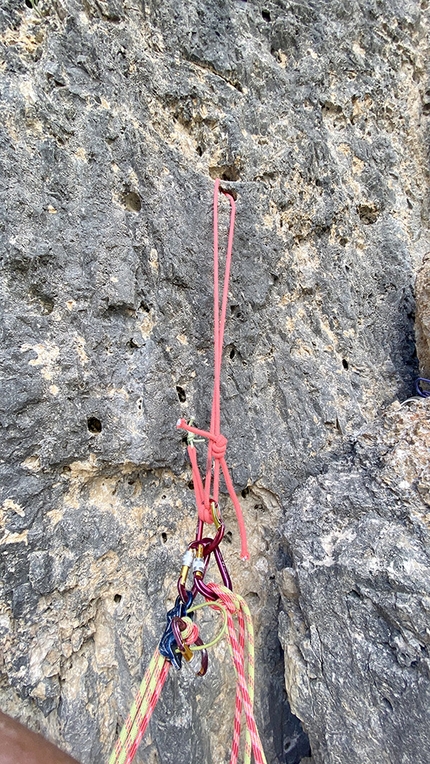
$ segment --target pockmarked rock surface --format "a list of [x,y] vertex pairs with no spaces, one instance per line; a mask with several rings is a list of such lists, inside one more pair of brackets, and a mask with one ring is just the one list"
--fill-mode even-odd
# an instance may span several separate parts
[[430,253],[427,253],[418,272],[416,282],[416,335],[417,351],[420,367],[420,371],[424,378],[430,378]]
[[374,762],[376,751],[380,762],[414,761],[425,764],[430,748],[428,713],[430,702],[430,576],[430,400],[414,398],[402,407],[394,403],[380,420],[360,432],[342,458],[330,466],[324,474],[310,478],[295,495],[285,526],[285,539],[291,543],[292,566],[277,574],[284,604],[280,617],[280,634],[285,652],[286,684],[292,707],[309,731],[314,760],[336,764]]
[[[231,506],[224,508],[230,532],[223,545],[237,590],[247,598],[255,618],[257,657],[257,717],[269,761],[294,764],[309,756],[309,743],[289,708],[284,679],[294,713],[303,721],[316,762],[385,761],[409,713],[410,747],[404,741],[402,763],[416,764],[430,755],[419,717],[426,695],[423,566],[426,552],[420,482],[411,479],[398,500],[377,474],[385,466],[365,455],[381,450],[377,434],[352,468],[344,453],[391,403],[411,396],[418,367],[415,351],[413,285],[424,254],[429,251],[425,125],[430,113],[427,74],[428,2],[415,0],[274,1],[214,0],[2,0],[0,11],[0,114],[2,309],[1,483],[2,571],[0,630],[3,656],[0,695],[2,709],[48,735],[84,764],[105,761],[163,627],[166,609],[172,605],[183,550],[193,535],[195,513],[185,446],[174,424],[183,415],[206,427],[210,412],[212,333],[211,204],[215,176],[237,194],[237,222],[222,387],[222,428],[229,441],[227,457],[250,531],[251,563],[238,560],[239,539]],[[190,764],[229,761],[235,685],[224,642],[212,654],[209,675],[202,683],[189,668],[171,676],[136,762]],[[347,677],[338,667],[345,654],[344,633],[352,650]],[[343,565],[315,564],[335,551]],[[323,663],[344,677],[343,684],[324,673]],[[321,502],[325,479],[334,501]],[[407,463],[409,446],[396,462],[396,471]],[[376,568],[366,553],[376,543]],[[221,204],[221,224],[226,228],[227,210]],[[394,439],[399,422],[389,414]]]

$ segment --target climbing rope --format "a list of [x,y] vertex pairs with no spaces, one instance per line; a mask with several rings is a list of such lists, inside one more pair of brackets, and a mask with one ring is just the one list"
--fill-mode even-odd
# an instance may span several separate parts
[[[177,584],[178,594],[174,606],[168,611],[166,628],[149,664],[131,709],[109,759],[109,764],[131,764],[158,700],[171,665],[181,669],[183,659],[189,662],[197,652],[201,657],[201,665],[197,675],[204,676],[208,667],[208,649],[214,646],[228,633],[229,645],[237,680],[232,748],[230,764],[237,764],[240,750],[243,715],[245,719],[244,750],[244,764],[250,764],[252,755],[256,764],[267,764],[253,713],[255,664],[254,657],[254,634],[250,612],[245,600],[233,591],[231,581],[220,547],[225,531],[225,526],[218,502],[221,471],[236,513],[241,537],[241,558],[249,559],[244,521],[240,505],[236,496],[225,458],[227,439],[221,432],[220,419],[220,390],[222,355],[235,220],[235,203],[232,195],[221,188],[217,179],[214,190],[214,380],[210,427],[208,431],[195,427],[192,420],[179,419],[177,427],[186,431],[198,516],[196,536],[186,550]],[[230,205],[230,220],[220,308],[218,226],[218,201],[220,191],[228,198]],[[196,613],[207,606],[222,615],[222,625],[218,633],[205,644],[201,638],[198,625],[194,621]],[[204,481],[200,473],[195,445],[196,436],[201,436],[208,441],[207,465]],[[213,554],[223,584],[205,583],[204,578]],[[214,525],[216,532],[213,538],[204,535],[204,524]],[[186,589],[190,569],[193,577],[192,589]],[[204,597],[204,602],[193,604],[198,593]]]
[[221,309],[219,305],[219,254],[218,231],[218,195],[220,190],[219,180],[215,180],[213,216],[214,229],[214,379],[210,431],[205,431],[194,427],[183,419],[178,420],[177,427],[195,435],[201,436],[209,441],[205,481],[203,486],[197,461],[197,455],[191,437],[188,447],[188,452],[191,463],[198,515],[201,522],[212,524],[211,500],[218,504],[220,468],[223,474],[226,486],[236,512],[241,538],[241,557],[245,560],[249,558],[245,526],[241,508],[235,492],[225,459],[227,439],[220,431],[220,388],[223,344],[227,306],[236,210],[234,198],[231,194],[220,189],[228,199],[231,211],[223,283]]
[[158,649],[156,649],[143,678],[138,692],[109,759],[109,764],[130,764],[133,759],[156,705],[171,665],[167,659],[161,655]]
[[[193,607],[187,611],[191,613],[203,607],[209,607],[222,613],[224,622],[223,627],[213,640],[205,644],[198,645],[194,644],[199,637],[199,627],[187,616],[181,619],[185,626],[180,641],[190,647],[191,653],[214,646],[221,638],[227,628],[232,658],[237,678],[236,698],[232,748],[230,764],[237,764],[240,747],[243,709],[246,722],[244,764],[250,764],[252,752],[256,764],[267,764],[253,713],[255,664],[254,657],[254,635],[251,614],[244,598],[221,585],[210,582],[207,587],[217,598]],[[109,764],[127,764],[131,763],[151,717],[166,679],[171,663],[160,652],[157,648],[148,667],[125,723],[109,760]],[[234,625],[236,616],[238,626]]]
[[[254,633],[251,615],[247,604],[244,598],[225,587],[211,582],[208,587],[218,598],[211,607],[220,607],[220,602],[225,607],[227,614],[228,631],[232,656],[237,678],[234,726],[232,750],[230,764],[236,764],[240,748],[240,742],[242,711],[242,706],[245,712],[246,726],[244,764],[250,764],[252,751],[256,764],[266,764],[266,760],[253,713],[255,664],[254,657]],[[239,632],[237,636],[233,615],[237,616]],[[247,646],[247,660],[245,654],[245,646]]]

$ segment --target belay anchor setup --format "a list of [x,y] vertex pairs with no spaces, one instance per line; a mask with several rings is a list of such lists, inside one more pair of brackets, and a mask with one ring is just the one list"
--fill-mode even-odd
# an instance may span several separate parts
[[[227,440],[220,430],[220,386],[223,342],[226,317],[236,209],[234,198],[229,191],[220,188],[220,182],[216,179],[214,193],[214,381],[210,427],[207,432],[182,419],[178,420],[177,427],[187,432],[188,452],[191,465],[198,517],[196,535],[185,552],[177,585],[178,593],[174,607],[167,614],[167,625],[147,669],[138,692],[110,757],[109,764],[131,764],[157,702],[171,666],[181,669],[183,659],[190,660],[196,652],[201,654],[201,664],[197,675],[204,676],[208,666],[208,650],[227,633],[237,681],[232,745],[230,764],[237,764],[241,742],[242,717],[245,716],[244,748],[243,763],[250,764],[252,755],[256,764],[267,764],[254,717],[254,638],[251,616],[246,601],[232,590],[232,583],[220,547],[225,531],[225,526],[218,501],[221,471],[236,513],[240,531],[242,560],[249,558],[244,520],[225,459]],[[230,221],[222,293],[219,288],[218,207],[220,192],[228,199],[230,206]],[[219,632],[211,642],[204,644],[199,634],[199,629],[194,619],[196,612],[207,606],[220,614],[222,622]],[[203,480],[200,472],[195,445],[196,435],[208,440],[206,475]],[[222,583],[204,581],[212,555],[215,560]],[[205,525],[215,525],[214,537],[205,535]],[[194,602],[199,594],[204,600],[198,603]],[[187,583],[192,570],[192,584]]]

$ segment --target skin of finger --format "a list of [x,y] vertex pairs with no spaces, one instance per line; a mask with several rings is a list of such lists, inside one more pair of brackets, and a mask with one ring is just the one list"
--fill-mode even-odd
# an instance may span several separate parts
[[80,764],[76,760],[59,749],[40,735],[31,731],[12,718],[0,712],[0,764]]

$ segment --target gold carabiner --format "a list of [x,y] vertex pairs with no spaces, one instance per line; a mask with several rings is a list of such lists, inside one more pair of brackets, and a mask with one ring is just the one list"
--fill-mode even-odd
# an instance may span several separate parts
[[211,499],[210,504],[210,506],[212,517],[216,530],[218,530],[221,526],[223,522],[221,514],[218,503]]

